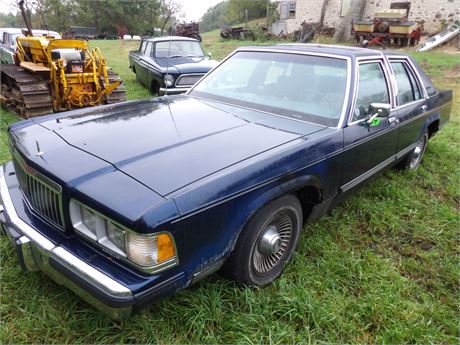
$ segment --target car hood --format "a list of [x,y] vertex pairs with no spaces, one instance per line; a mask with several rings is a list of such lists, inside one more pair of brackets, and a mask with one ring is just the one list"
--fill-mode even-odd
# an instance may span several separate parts
[[311,133],[323,129],[323,127],[242,109],[227,106],[186,96],[177,96],[123,103],[90,111],[80,112],[57,118],[56,116],[40,121],[41,125],[52,131],[69,144],[101,159],[163,196],[167,195],[189,184],[235,164]]
[[157,59],[157,63],[163,68],[172,68],[176,69],[178,74],[191,73],[206,73],[213,68],[219,63],[215,60],[211,60],[206,57],[195,58],[191,57],[181,57],[179,58],[172,58],[168,59],[162,58]]

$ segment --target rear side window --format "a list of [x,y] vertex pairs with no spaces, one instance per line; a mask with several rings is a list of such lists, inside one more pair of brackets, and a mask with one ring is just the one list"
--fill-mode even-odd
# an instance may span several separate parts
[[428,96],[432,96],[436,94],[437,93],[437,89],[435,87],[432,83],[430,79],[426,74],[424,71],[412,57],[408,57],[411,61],[412,65],[416,66],[418,74],[424,87],[426,91]]
[[395,75],[396,82],[398,89],[398,94],[397,99],[398,101],[398,105],[403,105],[422,98],[421,91],[417,82],[414,76],[407,66],[405,62],[391,62],[391,66]]
[[139,49],[140,52],[143,53],[145,49],[146,43],[146,41],[142,41],[142,42]]
[[359,85],[355,109],[353,113],[352,121],[360,120],[369,115],[370,105],[372,103],[382,103],[389,104],[390,102],[388,89],[386,79],[380,63],[376,62],[359,64]]
[[145,50],[144,55],[148,56],[152,56],[152,46],[153,46],[152,42],[147,42],[147,44]]

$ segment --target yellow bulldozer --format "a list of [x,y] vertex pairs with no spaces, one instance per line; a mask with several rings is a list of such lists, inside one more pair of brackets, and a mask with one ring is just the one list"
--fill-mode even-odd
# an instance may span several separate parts
[[117,74],[108,69],[105,59],[98,48],[89,49],[87,41],[58,39],[47,36],[33,36],[32,31],[23,7],[23,0],[19,3],[27,28],[23,37],[17,37],[17,47],[14,64],[1,64],[1,100],[3,104],[25,118],[78,108],[126,101],[126,93]]

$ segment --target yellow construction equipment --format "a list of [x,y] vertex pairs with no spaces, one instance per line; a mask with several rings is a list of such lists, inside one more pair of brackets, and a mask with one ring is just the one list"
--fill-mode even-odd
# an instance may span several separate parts
[[17,38],[17,48],[15,56],[15,64],[1,64],[1,99],[3,104],[25,118],[77,108],[120,102],[126,100],[126,93],[117,74],[108,69],[105,59],[98,48],[89,49],[87,41],[58,39],[47,36],[33,37],[30,25],[27,20],[27,16],[23,15],[27,28],[25,36]]

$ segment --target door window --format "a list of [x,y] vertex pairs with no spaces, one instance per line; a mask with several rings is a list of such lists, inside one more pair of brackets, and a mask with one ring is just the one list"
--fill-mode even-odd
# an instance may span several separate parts
[[387,84],[381,64],[377,62],[365,63],[359,65],[359,85],[355,109],[352,117],[352,121],[357,121],[363,119],[369,115],[371,103],[382,103],[389,104],[390,102]]
[[398,105],[403,105],[417,100],[421,98],[421,92],[418,84],[414,76],[410,71],[407,66],[404,62],[391,62],[391,66],[395,75],[396,82],[398,89],[398,94],[397,98],[398,102]]

